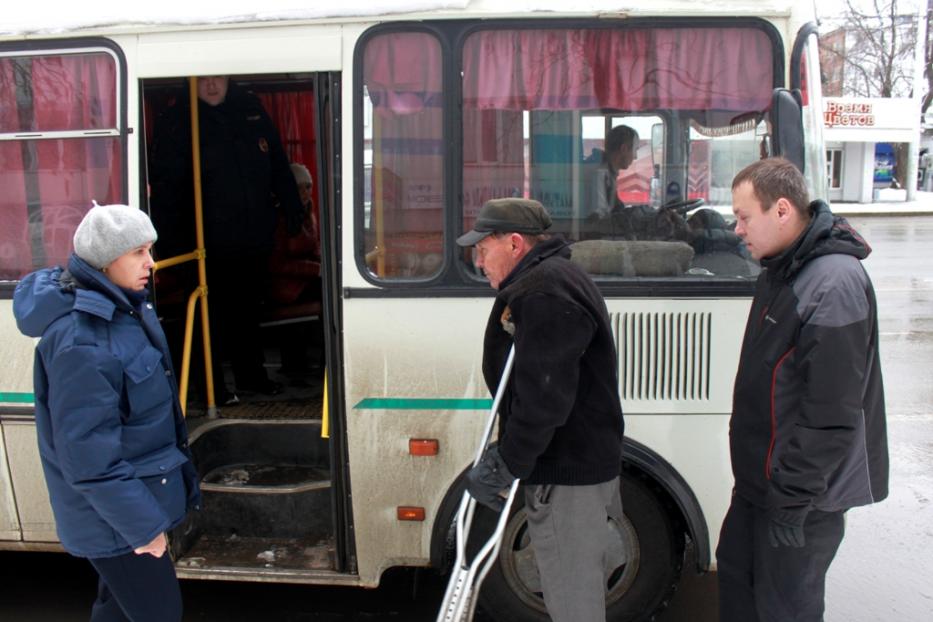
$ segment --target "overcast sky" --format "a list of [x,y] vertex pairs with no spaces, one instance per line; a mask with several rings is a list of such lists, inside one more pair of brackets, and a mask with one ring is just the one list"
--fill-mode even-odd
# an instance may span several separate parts
[[[817,0],[816,4],[819,17],[838,17],[845,13],[847,9],[846,0]],[[873,11],[876,4],[883,9],[893,0],[859,0],[852,0],[853,6],[861,9],[867,12]],[[925,5],[925,0],[896,0],[900,12],[915,12],[918,8],[918,2],[922,1]]]

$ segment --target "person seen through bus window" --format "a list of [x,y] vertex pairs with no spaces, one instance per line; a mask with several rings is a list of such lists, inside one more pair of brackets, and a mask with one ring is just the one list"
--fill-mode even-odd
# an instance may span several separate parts
[[28,336],[39,338],[34,360],[35,419],[40,454],[59,539],[67,552],[88,559],[99,574],[98,594],[91,615],[91,621],[169,622],[182,620],[182,600],[165,535],[201,502],[197,474],[193,466],[167,344],[152,305],[146,301],[156,231],[144,212],[125,205],[93,206],[76,229],[68,266],[43,269],[26,276],[15,289],[13,309],[19,329]]
[[730,429],[731,462],[735,482],[731,504],[723,523],[717,551],[720,617],[725,622],[787,621],[814,622],[823,621],[825,576],[844,535],[845,511],[882,500],[888,495],[888,457],[883,387],[878,348],[877,306],[872,284],[861,262],[872,249],[843,218],[834,216],[825,201],[809,201],[805,178],[792,163],[777,157],[755,162],[738,173],[732,185],[735,231],[762,266],[747,323],[736,379]]
[[639,140],[637,132],[631,127],[624,125],[619,125],[612,128],[605,137],[605,148],[600,165],[593,173],[590,180],[589,208],[594,215],[600,218],[607,218],[615,209],[625,206],[618,196],[617,179],[620,171],[628,169],[631,165],[635,158]]
[[[226,76],[198,77],[202,197],[215,389],[218,404],[237,402],[236,395],[227,391],[221,364],[227,358],[232,364],[236,391],[276,394],[280,387],[267,376],[259,330],[261,303],[267,284],[269,263],[279,211],[283,214],[289,235],[300,234],[302,207],[289,163],[277,131],[257,97],[231,83]],[[191,162],[190,113],[186,103],[179,103],[165,111],[155,126],[150,157],[151,208],[161,230],[172,231],[172,237],[157,247],[163,257],[193,249],[193,178]]]
[[502,509],[501,493],[517,478],[522,479],[528,524],[549,616],[556,622],[605,621],[605,593],[609,539],[608,520],[621,520],[620,475],[624,423],[618,390],[617,355],[606,304],[593,281],[583,269],[570,261],[570,248],[564,240],[547,234],[552,219],[540,202],[522,199],[496,199],[485,203],[472,229],[456,240],[461,247],[474,247],[476,266],[483,270],[497,294],[484,332],[483,373],[490,392],[495,393],[511,344],[515,347],[514,369],[500,409],[499,440],[467,474],[467,488],[476,500],[495,509]]

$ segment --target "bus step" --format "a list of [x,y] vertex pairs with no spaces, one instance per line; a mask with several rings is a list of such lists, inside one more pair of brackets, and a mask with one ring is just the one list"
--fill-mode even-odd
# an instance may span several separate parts
[[330,570],[335,568],[335,548],[333,536],[324,539],[304,538],[279,538],[245,537],[232,534],[227,536],[205,535],[198,539],[184,555],[175,562],[178,569],[205,570],[228,568],[269,571],[275,569],[300,570]]
[[329,471],[324,467],[302,464],[243,463],[224,465],[211,470],[203,476],[201,483],[202,490],[208,490],[216,492],[240,492],[249,493],[264,492],[269,494],[299,492],[312,489],[329,487]]

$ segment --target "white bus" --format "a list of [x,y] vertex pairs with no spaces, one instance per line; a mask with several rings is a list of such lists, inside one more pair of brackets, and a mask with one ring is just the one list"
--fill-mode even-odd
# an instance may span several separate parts
[[[36,268],[66,261],[75,225],[92,203],[122,202],[150,210],[148,155],[159,116],[188,99],[189,77],[222,75],[258,96],[276,125],[289,158],[310,168],[320,222],[320,279],[311,298],[280,305],[266,283],[243,283],[243,295],[264,297],[263,333],[268,371],[287,386],[279,396],[241,395],[241,402],[207,417],[197,370],[186,402],[193,452],[204,483],[205,503],[171,538],[179,575],[186,578],[377,586],[385,569],[398,566],[444,568],[450,563],[452,518],[490,401],[480,371],[481,339],[493,292],[454,238],[470,227],[485,199],[506,196],[538,198],[551,210],[555,231],[574,243],[574,258],[590,270],[607,300],[619,352],[619,377],[627,434],[622,473],[625,519],[618,525],[608,603],[611,621],[648,619],[666,605],[692,546],[698,572],[714,569],[714,549],[732,488],[726,432],[739,346],[757,269],[730,228],[730,183],[737,170],[764,155],[783,154],[801,165],[816,196],[825,196],[816,33],[812,4],[778,0],[756,2],[630,1],[582,3],[425,0],[355,15],[356,6],[276,12],[275,1],[264,16],[198,15],[175,24],[152,6],[143,18],[93,19],[45,33],[24,25],[0,38],[0,476],[0,550],[59,550],[36,446],[32,386],[33,341],[18,334],[12,315],[12,294],[18,280]],[[515,509],[497,565],[483,587],[480,604],[497,620],[547,620],[520,507]],[[611,216],[594,217],[588,183],[603,161],[605,133],[621,123],[639,132],[637,159],[616,178],[618,202]],[[169,336],[183,332],[185,278],[169,268],[157,272],[154,297]],[[299,378],[281,376],[282,348],[310,360]],[[194,214],[184,213],[192,229],[160,230],[160,241],[180,239],[194,229]]]

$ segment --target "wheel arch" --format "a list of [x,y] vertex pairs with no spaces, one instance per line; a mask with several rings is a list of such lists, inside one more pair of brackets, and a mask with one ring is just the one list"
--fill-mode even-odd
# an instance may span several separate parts
[[468,468],[464,468],[450,485],[444,498],[438,508],[432,528],[430,547],[430,565],[444,572],[453,564],[455,552],[455,543],[453,539],[455,535],[454,520],[466,487],[465,477]]
[[680,526],[690,537],[694,544],[697,567],[700,571],[709,571],[711,563],[711,553],[709,541],[709,532],[705,516],[695,495],[690,487],[674,466],[648,447],[636,441],[625,437],[623,449],[623,468],[637,471],[651,482],[656,492],[671,506],[678,512],[675,518]]
[[[710,570],[711,558],[709,532],[704,514],[693,491],[674,466],[648,447],[630,438],[625,438],[623,448],[623,468],[636,472],[647,479],[666,506],[676,510],[675,521],[691,538],[694,544],[698,571]],[[453,561],[453,522],[465,488],[465,468],[453,481],[438,509],[432,528],[430,551],[431,566],[445,571]]]

